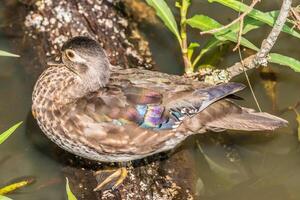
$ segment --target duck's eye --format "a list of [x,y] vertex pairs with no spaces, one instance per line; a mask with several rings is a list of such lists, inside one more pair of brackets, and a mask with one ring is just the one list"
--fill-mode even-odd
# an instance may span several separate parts
[[71,60],[75,57],[75,53],[71,50],[67,50],[66,53],[67,57]]

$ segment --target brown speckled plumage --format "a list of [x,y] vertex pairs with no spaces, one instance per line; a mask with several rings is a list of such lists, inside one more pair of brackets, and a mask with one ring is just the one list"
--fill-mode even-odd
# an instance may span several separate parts
[[[39,78],[35,86],[32,98],[33,99],[32,112],[43,132],[54,142],[62,148],[70,152],[83,157],[104,162],[118,162],[138,159],[156,153],[172,149],[191,134],[202,133],[208,130],[219,131],[226,129],[241,130],[271,130],[285,125],[286,121],[266,113],[257,113],[253,110],[240,107],[224,97],[243,89],[243,85],[236,83],[231,83],[215,86],[210,86],[206,84],[179,76],[171,75],[152,71],[136,69],[123,69],[109,65],[104,53],[95,41],[84,37],[77,37],[66,43],[62,50],[62,57],[63,63],[52,66],[45,70]],[[160,120],[158,125],[149,123],[153,119]],[[143,110],[138,106],[146,106],[145,113],[140,114]],[[156,118],[157,113],[162,115]]]

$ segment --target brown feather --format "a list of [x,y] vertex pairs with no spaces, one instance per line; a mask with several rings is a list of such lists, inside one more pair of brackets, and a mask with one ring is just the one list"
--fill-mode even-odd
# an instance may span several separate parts
[[183,122],[183,127],[187,129],[196,133],[199,132],[204,132],[208,130],[217,131],[221,131],[226,129],[233,130],[255,131],[264,130],[273,130],[280,127],[287,125],[287,121],[267,113],[258,113],[251,109],[244,108],[237,105],[228,99],[224,99],[216,102],[199,113],[193,117],[187,118]]

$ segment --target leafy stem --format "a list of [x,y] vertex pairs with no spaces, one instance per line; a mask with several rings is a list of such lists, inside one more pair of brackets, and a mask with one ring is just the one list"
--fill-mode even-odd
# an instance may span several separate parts
[[[202,14],[197,14],[187,19],[187,14],[188,10],[191,5],[191,0],[177,0],[176,5],[180,11],[180,24],[179,28],[171,10],[165,0],[145,0],[155,10],[157,15],[163,22],[169,30],[173,33],[181,47],[181,51],[184,64],[185,73],[187,74],[191,73],[201,66],[201,60],[203,56],[225,43],[232,42],[260,53],[258,57],[263,58],[265,63],[270,62],[288,66],[298,72],[300,72],[300,61],[284,55],[279,54],[269,53],[270,50],[277,38],[279,32],[284,32],[300,39],[300,33],[291,26],[291,24],[285,24],[286,16],[281,21],[279,30],[276,26],[277,17],[282,16],[278,11],[263,12],[254,8],[254,5],[261,0],[252,0],[252,4],[249,6],[237,0],[208,0],[208,2],[215,2],[223,5],[243,14],[238,18],[229,24],[224,26],[212,18]],[[259,28],[265,24],[277,29],[276,39],[272,41],[272,45],[269,45],[268,50],[263,52],[250,41],[243,37],[246,33]],[[209,41],[202,47],[199,53],[196,57],[193,57],[194,49],[200,46],[197,42],[188,43],[187,29],[187,25],[193,28],[198,29],[203,33],[209,33],[213,35]],[[289,10],[286,5],[290,4],[291,0],[284,0],[280,11],[284,11],[285,15]],[[235,70],[230,75],[239,74],[240,70]],[[243,22],[243,27],[236,24],[237,21]],[[268,53],[269,58],[265,59]]]
[[182,55],[184,63],[185,71],[186,74],[193,72],[193,68],[192,65],[191,60],[188,54],[188,44],[187,39],[186,22],[186,18],[188,9],[191,3],[190,0],[182,0],[181,5],[177,5],[180,9],[180,15],[181,17],[180,26],[181,48]]
[[207,51],[208,53],[208,50],[206,49],[205,49],[201,50],[201,52],[199,54],[194,60],[192,64],[192,68],[195,69],[197,64],[202,57]]

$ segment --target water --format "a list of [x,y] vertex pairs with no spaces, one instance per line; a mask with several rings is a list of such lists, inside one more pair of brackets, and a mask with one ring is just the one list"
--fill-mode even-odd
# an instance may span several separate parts
[[[189,140],[192,145],[186,145],[197,162],[198,173],[196,175],[198,180],[195,186],[198,195],[203,199],[287,199],[300,199],[300,193],[299,187],[300,181],[300,153],[299,144],[297,140],[295,114],[289,111],[279,116],[289,120],[289,127],[278,130],[272,133],[259,132],[255,133],[225,133],[226,137],[215,134],[197,136],[193,139],[198,139],[202,152],[197,145]],[[37,179],[36,183],[9,196],[14,199],[31,200],[64,199],[65,195],[64,187],[65,181],[60,171],[62,164],[53,158],[49,145],[44,138],[39,137],[39,131],[28,126],[27,117],[30,111],[32,86],[34,81],[24,70],[25,66],[21,58],[0,58],[0,131],[4,130],[20,120],[25,122],[5,143],[0,146],[0,186],[18,178],[26,176],[33,176]],[[154,28],[149,25],[142,27],[151,42],[151,46],[154,56],[162,71],[173,73],[180,73],[180,57],[175,40],[170,33],[161,26]],[[300,75],[283,66],[270,65],[277,77],[276,96],[278,110],[284,109],[300,100],[299,90],[300,80]],[[195,1],[195,6],[192,10],[193,12],[200,11],[213,17],[224,23],[236,17],[236,13],[216,4],[209,4],[204,1]],[[264,89],[264,82],[257,71],[250,71],[249,75],[260,105],[265,112],[272,112],[272,102]],[[283,33],[273,52],[279,52],[300,59],[297,44],[297,40]],[[238,104],[253,108],[257,108],[248,89],[238,94],[245,99]],[[257,45],[268,32],[268,27],[249,35],[249,39]],[[279,7],[282,1],[265,1],[258,6],[265,11]],[[2,34],[0,38],[1,49],[9,50],[13,39]],[[228,66],[238,59],[236,53],[229,53],[228,58],[222,61],[222,66]],[[195,40],[199,38],[198,31],[193,31],[192,36]],[[235,80],[245,83],[244,75]]]

